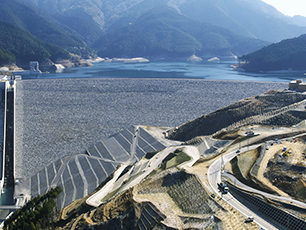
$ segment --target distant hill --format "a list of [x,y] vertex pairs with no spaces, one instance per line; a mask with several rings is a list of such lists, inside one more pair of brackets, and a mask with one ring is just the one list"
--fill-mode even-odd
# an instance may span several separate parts
[[24,31],[19,28],[12,25],[6,22],[0,22],[0,65],[11,63],[9,62],[15,62],[18,64],[27,64],[33,60],[42,61],[46,59],[50,59],[54,61],[59,58],[66,59],[70,58],[70,54],[65,50],[55,45],[50,44],[43,41]]
[[[301,17],[290,18],[282,14],[272,7],[259,0],[178,0],[84,0],[80,1],[70,0],[1,0],[0,5],[0,21],[6,21],[30,33],[40,39],[51,44],[57,45],[72,53],[86,57],[95,56],[98,50],[100,56],[119,57],[146,56],[162,58],[191,55],[195,53],[199,56],[242,55],[263,47],[271,42],[275,42],[302,35],[306,30],[305,18]],[[169,18],[163,12],[166,7],[173,9]]]
[[290,21],[295,24],[299,26],[306,27],[306,17],[297,15],[293,17],[289,17]]
[[243,56],[239,58],[245,62],[240,65],[240,67],[247,71],[255,72],[262,71],[268,71],[287,70],[289,69],[294,70],[298,70],[302,71],[306,70],[306,33],[296,38],[288,39],[275,44],[270,45],[252,53]]
[[[168,0],[87,0],[80,1],[70,0],[61,1],[51,0],[47,1],[43,0],[23,0],[24,2],[31,3],[46,11],[52,15],[56,15],[60,14],[67,19],[71,20],[78,17],[83,19],[92,25],[97,24],[104,30],[106,30],[119,20],[123,18],[129,19],[132,18],[137,18],[153,8],[166,5],[178,10],[182,14],[190,18],[226,28],[242,35],[271,42],[277,42],[287,38],[299,36],[304,33],[306,29],[293,24],[304,25],[295,20],[292,20],[278,11],[273,7],[259,0],[189,0],[182,0],[178,1]],[[84,24],[81,20],[77,22],[80,23],[79,33]],[[86,31],[86,26],[81,30]]]
[[38,38],[47,42],[53,44],[60,46],[74,53],[87,52],[85,51],[91,52],[86,47],[86,45],[80,36],[74,31],[68,27],[66,27],[44,14],[33,7],[30,7],[21,2],[17,0],[2,0],[0,3],[0,21],[5,21],[22,29],[30,33]]
[[[76,33],[88,46],[91,46],[98,38],[104,34],[104,30],[106,21],[104,14],[106,12],[108,12],[107,4],[107,0],[81,0],[83,1],[67,0],[63,1],[51,0],[47,1],[43,0],[18,0],[23,2],[29,6],[33,8],[33,6],[38,10],[45,13],[54,20],[59,22],[62,26],[70,29]],[[117,4],[121,4],[116,1],[110,1],[114,7],[119,8]]]
[[226,29],[209,24],[190,19],[186,16],[182,15],[174,9],[169,7],[156,7],[125,26],[123,25],[116,29],[110,28],[109,32],[95,43],[95,47],[98,51],[98,55],[102,56],[113,57],[124,56],[129,57],[134,56],[157,57],[185,57],[194,54],[198,56],[213,56],[217,55],[224,56],[229,56],[233,54],[241,54],[246,53],[250,50],[255,50],[269,43],[258,40],[245,37],[236,34]]
[[230,0],[232,1],[224,0],[198,0],[188,1],[188,0],[179,6],[181,12],[191,18],[195,19],[215,25],[222,26],[237,33],[267,41],[273,42],[277,42],[287,38],[295,37],[305,33],[306,29],[293,24],[288,17],[282,14],[273,7],[259,0]]

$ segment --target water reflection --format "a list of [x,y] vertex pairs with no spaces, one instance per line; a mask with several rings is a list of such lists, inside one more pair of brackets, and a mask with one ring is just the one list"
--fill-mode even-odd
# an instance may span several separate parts
[[23,79],[45,79],[68,78],[172,78],[199,79],[222,80],[257,81],[274,81],[286,82],[293,79],[304,78],[304,73],[300,72],[288,73],[289,72],[275,73],[250,73],[234,71],[231,66],[236,63],[234,62],[225,61],[218,63],[203,62],[199,63],[177,62],[160,62],[138,63],[95,63],[95,65],[90,67],[82,67],[67,69],[60,73],[47,73],[36,76],[27,75],[23,76]]

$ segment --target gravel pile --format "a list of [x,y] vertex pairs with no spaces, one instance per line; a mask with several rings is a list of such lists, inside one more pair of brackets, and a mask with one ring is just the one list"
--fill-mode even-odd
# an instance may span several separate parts
[[100,79],[59,79],[49,80],[45,79],[35,80],[25,80],[17,82],[16,99],[16,120],[15,124],[16,140],[16,177],[29,177],[54,161],[65,156],[81,153],[99,141],[132,125],[145,125],[174,127],[204,114],[225,106],[249,96],[257,95],[272,89],[283,89],[287,87],[287,83],[249,82],[169,79]]

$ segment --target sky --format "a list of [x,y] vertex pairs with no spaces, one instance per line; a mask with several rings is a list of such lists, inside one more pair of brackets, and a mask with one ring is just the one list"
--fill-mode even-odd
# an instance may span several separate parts
[[291,16],[297,15],[301,15],[306,17],[306,0],[263,0],[261,1],[265,2],[270,5],[274,6],[277,10],[286,15]]

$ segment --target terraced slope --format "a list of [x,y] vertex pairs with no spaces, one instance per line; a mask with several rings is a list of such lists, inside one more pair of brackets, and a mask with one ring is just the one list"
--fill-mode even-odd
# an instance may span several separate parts
[[63,190],[58,200],[58,207],[63,208],[75,200],[86,196],[95,190],[107,177],[111,175],[118,165],[122,163],[133,162],[137,161],[143,157],[148,151],[156,151],[164,149],[166,146],[150,134],[143,128],[134,126],[130,126],[129,128],[106,139],[101,141],[87,150],[87,154],[81,154],[70,156],[60,159],[46,167],[35,175],[31,177],[31,195],[34,196],[43,194],[52,187],[60,186]]

